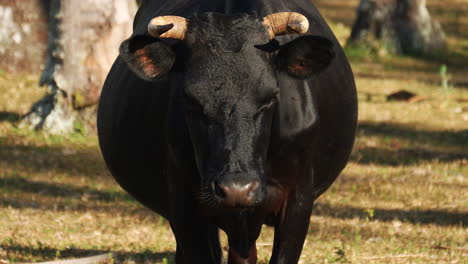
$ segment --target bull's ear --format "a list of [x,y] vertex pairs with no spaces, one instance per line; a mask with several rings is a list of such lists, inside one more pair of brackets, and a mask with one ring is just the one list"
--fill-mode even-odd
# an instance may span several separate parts
[[124,61],[129,65],[130,69],[143,79],[149,81],[154,81],[162,78],[170,71],[174,64],[176,56],[172,49],[167,45],[158,39],[147,36],[135,36],[126,40],[121,44],[119,52]]
[[281,46],[277,59],[277,64],[280,70],[288,72],[292,76],[301,79],[305,79],[319,73],[328,67],[335,56],[334,44],[329,39],[318,36],[302,36],[282,46]]

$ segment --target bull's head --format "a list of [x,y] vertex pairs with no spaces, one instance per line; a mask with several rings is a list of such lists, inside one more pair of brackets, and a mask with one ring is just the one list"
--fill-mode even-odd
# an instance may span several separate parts
[[[201,180],[201,189],[206,199],[221,207],[238,207],[242,208],[256,206],[262,201],[265,190],[265,167],[270,140],[272,124],[279,99],[278,75],[285,75],[289,78],[306,79],[327,67],[334,55],[332,42],[325,38],[313,36],[301,36],[282,46],[274,38],[279,35],[290,34],[305,34],[308,30],[309,22],[302,14],[287,12],[272,14],[260,19],[254,16],[229,16],[212,13],[197,15],[189,19],[172,16],[155,17],[149,24],[148,30],[149,36],[138,36],[125,41],[121,47],[121,55],[135,73],[143,79],[152,81],[164,78],[172,72],[178,72],[182,80],[183,106]],[[173,47],[160,40],[164,38],[180,39],[179,43]]]

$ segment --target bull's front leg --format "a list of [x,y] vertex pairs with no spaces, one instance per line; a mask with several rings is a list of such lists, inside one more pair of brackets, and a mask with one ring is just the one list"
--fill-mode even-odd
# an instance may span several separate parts
[[297,189],[289,193],[286,203],[279,215],[277,217],[275,225],[274,242],[273,250],[270,264],[297,264],[299,260],[303,247],[304,242],[307,235],[314,198],[310,197],[310,193],[304,192],[302,188],[297,187]]
[[196,208],[192,205],[193,201],[188,201],[177,206],[175,217],[171,221],[171,226],[177,242],[176,257],[176,264],[192,264],[194,263],[220,264],[222,259],[221,250],[218,233],[218,228],[207,221],[204,217],[200,216]]
[[169,178],[170,184],[168,185],[170,209],[170,222],[172,230],[175,236],[177,245],[176,254],[176,264],[191,264],[195,263],[212,264],[220,264],[222,260],[222,254],[220,245],[218,228],[209,221],[202,215],[192,188],[193,184],[187,184],[190,173],[187,171],[178,171],[172,167],[167,175],[173,175]]

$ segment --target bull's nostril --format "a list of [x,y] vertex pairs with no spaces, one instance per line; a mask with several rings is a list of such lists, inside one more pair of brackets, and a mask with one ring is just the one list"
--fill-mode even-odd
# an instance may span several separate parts
[[261,199],[261,195],[259,191],[260,183],[257,181],[252,181],[252,182],[241,184],[237,182],[220,183],[214,182],[211,185],[212,190],[214,195],[218,200],[222,206],[227,207],[247,207],[254,206],[259,199]]
[[224,190],[221,188],[217,182],[212,182],[211,185],[214,195],[219,199],[224,199],[226,198],[226,194]]

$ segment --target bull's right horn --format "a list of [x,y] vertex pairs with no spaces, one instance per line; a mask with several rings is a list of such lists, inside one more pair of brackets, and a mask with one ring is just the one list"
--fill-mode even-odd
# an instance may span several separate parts
[[309,22],[307,18],[303,15],[299,13],[293,12],[281,12],[279,13],[275,13],[268,15],[263,18],[263,23],[268,29],[271,38],[272,40],[275,36],[289,34],[303,34],[307,32],[309,27]]
[[168,38],[184,40],[186,35],[187,27],[187,19],[183,17],[177,16],[159,16],[152,19],[148,25],[148,33],[152,36],[158,38]]

